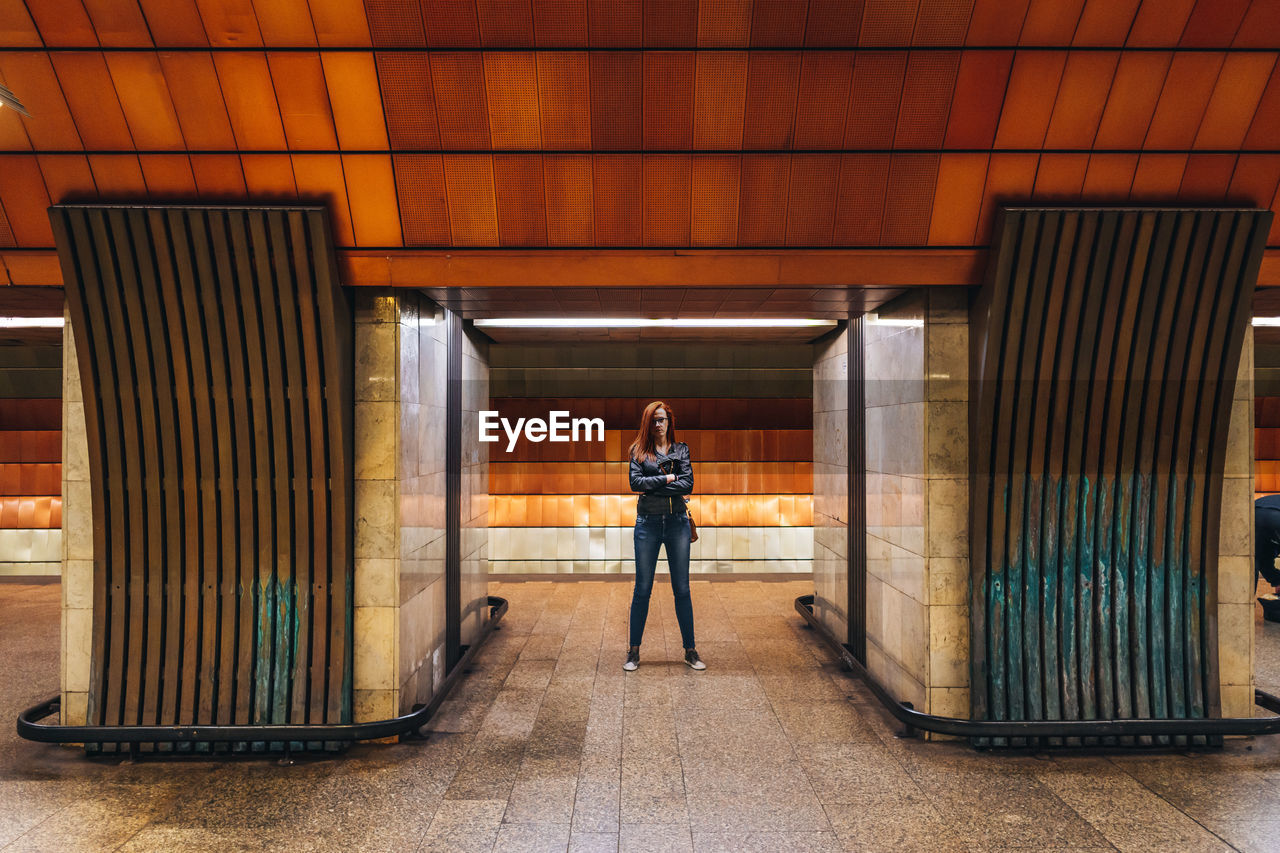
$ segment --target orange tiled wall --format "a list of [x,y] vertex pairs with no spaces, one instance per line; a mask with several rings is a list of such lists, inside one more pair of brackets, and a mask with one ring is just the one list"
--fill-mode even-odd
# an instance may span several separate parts
[[59,529],[61,525],[61,400],[27,400],[11,398],[0,400],[0,529]]

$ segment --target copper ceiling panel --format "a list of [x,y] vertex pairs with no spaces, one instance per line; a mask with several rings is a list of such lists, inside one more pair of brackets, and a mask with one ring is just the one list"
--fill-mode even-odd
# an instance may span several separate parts
[[687,48],[696,43],[698,30],[698,0],[646,0],[642,3],[644,47],[651,49],[674,48]]
[[1066,51],[1018,51],[1015,55],[994,144],[994,148],[1035,149],[1043,146],[1066,59]]
[[353,245],[379,247],[397,247],[403,245],[397,197],[390,155],[344,154],[342,160],[355,241]]
[[476,12],[481,42],[485,48],[526,48],[534,44],[534,22],[530,0],[475,0]]
[[1148,2],[1141,4],[1135,17],[1125,44],[1129,47],[1171,47],[1176,46],[1182,36],[1196,0],[1163,0],[1157,3]]
[[753,53],[749,54],[743,141],[743,148],[750,149],[784,150],[791,147],[797,102],[801,56],[798,52],[780,53]]
[[1267,0],[1253,0],[1240,26],[1231,45],[1237,48],[1252,48],[1275,49],[1276,33],[1280,31],[1280,4]]
[[794,46],[802,43],[805,31],[805,22],[807,15],[808,0],[755,0],[752,10],[752,21],[750,31],[750,47],[774,48]]
[[246,187],[240,159],[238,155],[214,154],[191,154],[190,161],[200,200],[207,203],[231,203],[246,200]]
[[213,55],[215,68],[219,79],[229,118],[239,150],[280,150],[286,147],[280,112],[265,55],[258,53],[219,53]]
[[1089,153],[1043,153],[1040,158],[1033,191],[1034,198],[1037,203],[1056,204],[1072,204],[1079,201],[1089,163]]
[[1225,198],[1236,164],[1236,154],[1193,154],[1188,157],[1178,194],[1179,201],[1190,204],[1203,204],[1220,205]]
[[911,44],[918,46],[946,46],[957,47],[963,45],[972,14],[974,0],[920,0]]
[[322,47],[362,47],[371,45],[371,39],[363,0],[309,0],[310,13],[318,44]]
[[548,244],[542,156],[535,154],[493,154],[493,170],[499,242],[504,246],[544,246]]
[[903,84],[901,100],[893,145],[898,148],[933,149],[942,147],[947,127],[948,116],[952,101],[959,59],[959,51],[930,51],[912,53],[909,58]]
[[1030,0],[975,0],[964,44],[971,46],[1002,46],[1006,47],[1016,45],[1030,4]]
[[501,52],[483,54],[483,64],[491,143],[494,150],[535,149],[541,148],[539,96],[534,52]]
[[992,147],[1000,117],[1005,92],[1013,58],[1013,51],[967,51],[962,54],[957,74],[944,145],[950,148],[971,148],[986,149]]
[[918,0],[864,0],[863,4],[861,25],[858,34],[858,45],[865,47],[902,47],[910,44],[915,22],[918,5]]
[[[245,154],[240,157],[247,194],[254,202],[297,204],[298,194],[291,159],[289,154]],[[143,163],[144,174],[148,171],[145,157]]]
[[808,52],[803,55],[796,114],[794,145],[797,149],[839,149],[843,141],[849,95],[852,80],[854,55],[849,52]]
[[427,43],[429,47],[447,49],[476,48],[482,46],[479,29],[478,14],[474,0],[421,0],[422,19],[425,24]]
[[592,145],[595,150],[620,150],[641,148],[642,140],[642,106],[643,84],[642,54],[638,52],[590,53],[590,81]]
[[[197,190],[188,155],[183,154],[151,154],[138,157],[148,197],[164,201],[183,201],[196,197]],[[292,175],[285,157],[290,186],[292,184]]]
[[0,155],[0,203],[4,209],[17,244],[22,247],[48,247],[53,245],[51,228],[46,211],[50,203],[36,158],[31,155]]
[[809,48],[832,48],[852,46],[859,44],[859,35],[863,14],[863,0],[809,0],[808,12],[806,17],[804,45]]
[[[428,45],[423,23],[423,11],[417,0],[364,0],[371,41],[374,47],[385,48],[420,48]],[[451,6],[473,14],[475,10],[471,4],[454,2]]]
[[220,83],[210,54],[197,52],[158,53],[169,93],[183,134],[185,146],[188,150],[230,150],[235,148],[235,139],[223,100]]
[[1260,155],[1240,154],[1228,190],[1226,200],[1227,204],[1268,208],[1280,185],[1280,155]]
[[1249,8],[1250,0],[1198,0],[1189,17],[1179,43],[1181,47],[1198,48],[1224,48],[1231,45]]
[[0,248],[16,248],[17,244],[10,226],[1,206],[0,207]]
[[204,26],[211,45],[227,47],[260,47],[263,43],[252,0],[196,0]]
[[156,53],[126,52],[104,54],[136,150],[181,150],[186,146],[175,109],[169,95],[169,88]]
[[1261,98],[1255,116],[1251,122],[1244,143],[1245,149],[1275,149],[1276,140],[1280,138],[1280,63],[1277,63]]
[[1084,7],[1071,42],[1073,46],[1116,47],[1124,45],[1142,0],[1086,0]]
[[195,0],[137,0],[145,16],[151,35],[157,47],[207,47],[210,43],[202,22]]
[[89,166],[87,157],[80,155],[41,155],[36,158],[51,203],[56,204],[87,202],[97,201],[98,196],[92,173]]
[[533,0],[533,13],[534,41],[539,48],[566,48],[579,47],[584,48],[588,46],[587,17],[587,0]]
[[989,155],[982,153],[943,153],[940,158],[928,238],[929,245],[971,245],[974,240],[988,164]]
[[588,0],[590,47],[607,48],[636,47],[642,44],[643,34],[642,0]]
[[888,188],[880,242],[887,245],[924,245],[928,240],[939,161],[937,154],[896,154],[891,157]]
[[698,5],[699,18],[698,23],[697,46],[705,48],[744,48],[748,46],[750,37],[752,10],[752,0],[702,0]]
[[452,155],[445,158],[444,164],[446,188],[451,228],[452,244],[456,246],[479,245],[498,245],[498,240],[492,159],[490,155]]
[[1059,46],[1070,44],[1083,10],[1084,0],[1031,0],[1019,36],[1018,43],[1022,46]]
[[267,55],[270,70],[279,104],[287,146],[293,150],[332,150],[337,148],[337,141],[322,64],[318,53],[302,52],[272,52]]
[[1227,55],[1193,144],[1195,148],[1224,150],[1241,148],[1267,85],[1277,65],[1275,54],[1240,53]]
[[483,56],[475,53],[437,53],[431,55],[432,81],[443,149],[488,149],[491,143],[489,129],[483,65]]
[[643,145],[645,149],[674,150],[686,150],[692,147],[694,86],[694,55],[692,51],[670,52],[645,52],[643,60]]
[[437,154],[406,154],[393,156],[393,165],[404,238],[406,246],[447,246],[451,242],[442,155]]
[[39,32],[26,7],[24,0],[0,0],[0,47],[43,47]]
[[1177,195],[1187,163],[1187,154],[1141,154],[1139,158],[1130,193],[1131,200],[1135,202],[1160,203],[1173,201]]
[[1138,154],[1091,153],[1082,191],[1083,200],[1087,203],[1122,203],[1127,201],[1138,161]]
[[255,4],[257,21],[264,43],[271,47],[317,47],[316,31],[312,21],[308,0],[271,0],[271,2]]
[[865,51],[856,54],[845,125],[844,148],[889,148],[892,144],[907,62],[907,56],[901,52]]
[[1146,135],[1172,59],[1171,54],[1162,52],[1150,53],[1123,53],[1119,60],[1108,97],[1093,145],[1094,149],[1139,149]]
[[378,78],[385,114],[390,144],[393,149],[439,149],[440,141],[428,54],[419,53],[379,52],[376,56]]
[[1032,196],[1040,154],[1009,153],[993,152],[990,158],[977,229],[975,233],[975,242],[980,245],[988,245],[991,240],[991,234],[996,208],[1003,204],[1024,203]]
[[641,156],[633,154],[598,154],[593,157],[593,204],[596,245],[639,246],[643,238],[641,213],[643,209],[643,178]]
[[879,240],[882,226],[890,163],[890,154],[842,154],[833,239],[835,245],[871,245]]
[[1104,51],[1098,52],[1069,53],[1065,66],[1044,143],[1046,148],[1055,149],[1073,148],[1090,150],[1096,135],[1119,59],[1119,52]]
[[740,155],[703,155],[693,158],[691,180],[691,244],[695,246],[731,246],[737,243],[738,198],[741,167]]
[[[37,118],[25,120],[15,110],[3,110],[1,119],[8,129],[0,132],[0,146],[12,150],[5,142],[12,140],[16,143],[15,148],[24,149],[33,146],[38,150],[74,150],[83,147],[63,94],[47,54],[19,52],[0,54],[0,77],[9,90],[20,93],[24,104]],[[15,131],[13,125],[25,126],[25,134],[19,126]]]
[[96,48],[99,44],[92,22],[80,0],[40,0],[40,2],[28,2],[26,6],[39,31],[45,45],[52,47],[73,47]]
[[671,246],[688,246],[691,241],[691,157],[686,154],[646,154],[643,158],[643,210],[642,236],[644,245]]
[[341,158],[337,155],[320,154],[316,155],[292,155],[293,170],[300,202],[325,204],[330,212],[334,241],[337,245],[350,246],[355,243],[351,212]]
[[789,192],[790,157],[786,155],[766,154],[757,155],[743,154],[742,158],[739,197],[738,242],[739,246],[780,245],[785,234],[786,214],[786,202]]
[[785,236],[785,242],[789,245],[812,246],[826,246],[832,243],[840,161],[840,154],[797,154],[792,156]]
[[693,145],[700,149],[738,149],[742,145],[746,90],[747,55],[745,51],[697,53],[694,110]]
[[1189,149],[1194,141],[1225,58],[1222,53],[1178,53],[1174,56],[1143,144],[1143,149]]
[[375,64],[372,56],[365,53],[345,53],[324,52],[321,57],[339,147],[344,150],[385,150],[388,146],[387,131]]
[[81,139],[85,147],[91,150],[132,150],[133,143],[106,64],[100,53],[85,52],[50,54],[54,67]]
[[539,52],[536,56],[537,85],[542,143],[546,148],[564,150],[587,150],[591,149],[591,110],[588,54],[584,52],[565,52],[545,53]]
[[592,154],[550,154],[543,157],[548,244],[555,246],[586,246],[594,244],[593,221]]
[[[0,151],[29,151],[32,147],[22,116],[14,110],[0,109]],[[73,148],[82,146],[72,146]]]
[[82,0],[84,8],[91,20],[98,39],[103,47],[142,47],[149,48],[153,46],[152,38],[141,9],[136,2],[120,2],[120,0]]

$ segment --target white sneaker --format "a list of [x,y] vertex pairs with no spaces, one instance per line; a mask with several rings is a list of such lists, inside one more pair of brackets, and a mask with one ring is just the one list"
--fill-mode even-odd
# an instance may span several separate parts
[[697,653],[696,649],[687,649],[685,656],[685,663],[690,667],[695,670],[701,671],[707,668]]
[[633,671],[638,668],[639,660],[639,653],[638,649],[629,649],[626,660],[623,666],[624,671]]

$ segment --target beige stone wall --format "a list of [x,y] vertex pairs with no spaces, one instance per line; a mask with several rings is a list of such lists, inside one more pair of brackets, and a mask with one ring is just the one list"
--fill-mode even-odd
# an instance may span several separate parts
[[848,331],[843,330],[816,345],[813,372],[814,417],[813,430],[813,567],[815,591],[814,614],[838,639],[845,640],[848,636],[848,452]]
[[488,616],[489,482],[489,444],[479,442],[479,411],[489,408],[488,338],[468,328],[463,339],[462,392],[462,486],[460,518],[461,600],[462,607],[461,630],[461,644],[473,644]]
[[864,342],[867,446],[867,666],[896,697],[932,714],[968,716],[969,611],[968,548],[968,343],[967,294],[961,289],[920,289],[896,299],[867,320]]
[[1254,358],[1253,333],[1251,327],[1246,334],[1235,391],[1225,462],[1220,528],[1218,582],[1215,590],[1210,590],[1208,602],[1212,606],[1216,590],[1218,622],[1218,652],[1222,716],[1247,717],[1253,715],[1253,673],[1255,601],[1254,532]]
[[93,521],[88,460],[88,447],[83,400],[72,326],[68,314],[63,336],[62,527],[61,702],[61,724],[66,725],[86,724],[92,647],[94,555]]

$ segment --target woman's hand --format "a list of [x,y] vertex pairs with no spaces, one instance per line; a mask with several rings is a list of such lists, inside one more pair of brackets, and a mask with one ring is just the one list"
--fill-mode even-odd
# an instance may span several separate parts
[[676,478],[676,474],[666,474],[666,482],[669,483],[673,482]]

